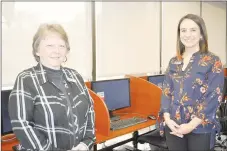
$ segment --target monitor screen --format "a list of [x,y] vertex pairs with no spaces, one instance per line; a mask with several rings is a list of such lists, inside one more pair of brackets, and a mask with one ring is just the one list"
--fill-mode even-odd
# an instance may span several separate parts
[[12,129],[9,115],[8,110],[8,106],[9,96],[11,92],[11,90],[3,90],[5,91],[1,91],[1,119],[2,123],[1,134],[4,135],[10,133],[12,133]]
[[108,110],[111,111],[122,108],[129,107],[130,105],[130,84],[129,79],[116,79],[112,80],[96,81],[91,82],[91,89],[104,100],[106,105],[107,105]]
[[148,81],[156,85],[162,89],[162,85],[164,80],[164,75],[155,75],[151,76],[148,76]]

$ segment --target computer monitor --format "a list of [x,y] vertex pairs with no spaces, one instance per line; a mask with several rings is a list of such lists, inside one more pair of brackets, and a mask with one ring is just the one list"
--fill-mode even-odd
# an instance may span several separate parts
[[164,80],[164,75],[151,75],[153,76],[148,76],[148,81],[156,85],[162,89],[162,85]]
[[130,107],[130,80],[128,79],[116,79],[112,80],[94,81],[91,82],[91,87],[92,91],[93,91],[102,98],[107,106],[108,110],[111,111],[127,107]]
[[2,121],[1,126],[1,134],[3,135],[7,134],[12,133],[12,128],[9,115],[8,110],[9,94],[10,96],[11,90],[2,90],[1,93],[1,123]]

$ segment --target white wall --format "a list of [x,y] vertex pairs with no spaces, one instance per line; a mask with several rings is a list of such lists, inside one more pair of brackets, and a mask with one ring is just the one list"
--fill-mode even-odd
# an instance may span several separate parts
[[208,36],[208,40],[209,50],[219,56],[223,64],[223,65],[227,63],[227,59],[226,39],[226,2],[203,2],[202,5],[202,17],[203,17],[207,27]]
[[177,34],[177,27],[180,19],[185,15],[189,13],[200,15],[200,2],[162,2],[162,71],[164,72],[166,69],[170,60],[173,56],[176,56],[176,52]]
[[3,2],[3,15],[6,21],[3,23],[2,46],[2,81],[3,87],[7,85],[13,85],[15,81],[17,74],[23,70],[32,66],[37,65],[35,61],[32,54],[32,40],[35,33],[40,23],[47,22],[51,22],[58,23],[62,24],[68,34],[71,49],[68,58],[68,62],[64,65],[76,69],[80,73],[81,73],[85,80],[91,79],[92,75],[92,70],[91,27],[91,16],[90,3],[82,2],[69,2],[65,3],[61,2],[14,2]]
[[[160,69],[160,44],[162,48],[162,69],[165,70],[170,58],[176,54],[176,43],[177,25],[181,17],[188,13],[192,13],[200,15],[200,2],[107,2],[96,2],[96,43],[97,59],[97,79],[108,78],[115,76],[121,76],[132,73],[157,73]],[[3,86],[13,84],[18,73],[24,69],[32,66],[36,64],[32,55],[32,38],[38,27],[41,22],[49,22],[53,21],[61,23],[65,28],[68,33],[71,47],[71,51],[66,66],[76,69],[82,74],[86,81],[91,78],[92,73],[91,22],[91,16],[90,3],[81,2],[63,3],[58,2],[44,3],[7,2],[3,3],[3,14],[4,19],[2,33],[2,80]],[[221,57],[223,64],[225,64],[227,59],[226,53],[226,5],[218,3],[202,2],[202,15],[206,23],[208,31],[209,49]],[[162,17],[160,13],[160,5],[162,5]],[[160,28],[160,19],[162,19],[162,25]],[[160,37],[160,30],[162,30],[162,34]]]
[[100,79],[108,77],[111,78],[117,76],[128,74],[144,73],[151,72],[156,72],[160,70],[159,63],[160,40],[159,36],[160,26],[160,2],[114,2],[102,3],[98,2],[100,3],[96,3],[97,8],[96,19],[96,30],[97,38],[96,36],[97,45],[96,49],[97,53],[97,79]]

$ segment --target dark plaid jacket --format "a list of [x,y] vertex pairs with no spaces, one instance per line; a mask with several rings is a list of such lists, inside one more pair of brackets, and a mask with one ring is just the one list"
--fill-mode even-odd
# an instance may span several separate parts
[[9,99],[9,113],[13,130],[19,140],[22,147],[26,149],[37,150],[69,150],[81,143],[85,144],[90,149],[94,143],[95,139],[94,118],[93,100],[91,98],[80,74],[74,70],[62,67],[61,69],[64,73],[65,85],[69,100],[54,84],[53,84],[46,74],[46,72],[41,64],[36,65],[38,66],[25,70],[18,75]]

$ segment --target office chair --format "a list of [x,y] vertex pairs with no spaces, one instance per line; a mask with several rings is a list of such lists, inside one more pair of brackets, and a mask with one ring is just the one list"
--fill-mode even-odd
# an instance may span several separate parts
[[[226,95],[227,97],[227,77],[225,77],[224,85],[223,90],[223,99],[219,109],[218,114],[217,113],[221,126],[221,131],[218,135],[218,139],[217,137],[218,142],[215,145],[215,147],[219,147],[223,149],[227,149],[227,101],[225,98]],[[221,140],[221,135],[222,135],[226,136],[226,138],[223,140]]]

